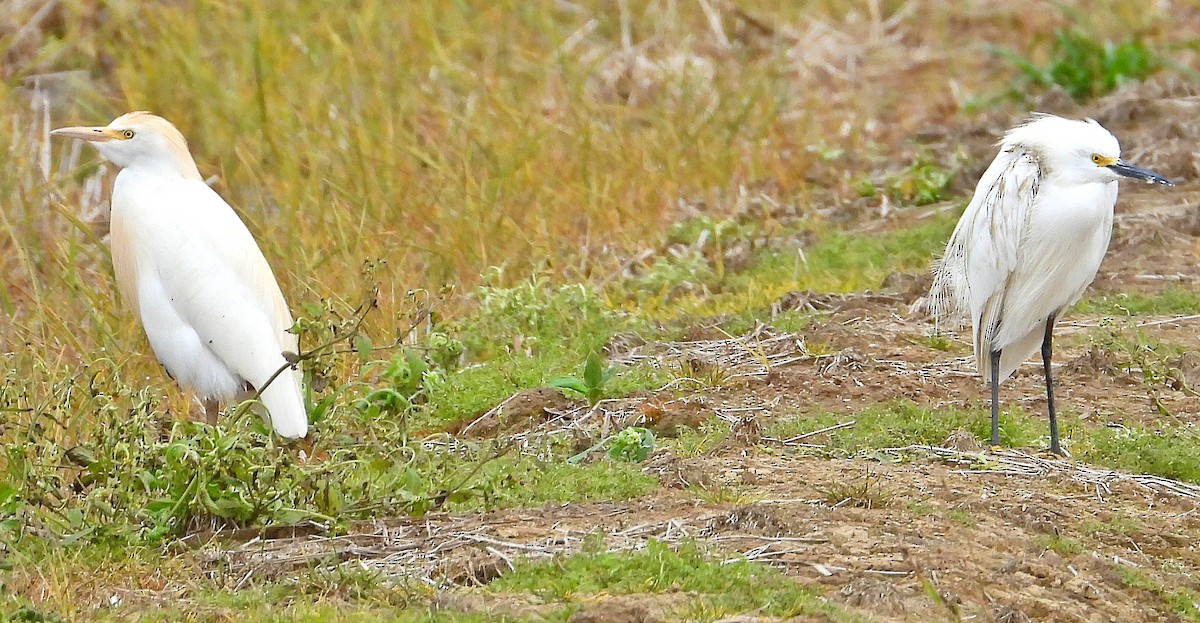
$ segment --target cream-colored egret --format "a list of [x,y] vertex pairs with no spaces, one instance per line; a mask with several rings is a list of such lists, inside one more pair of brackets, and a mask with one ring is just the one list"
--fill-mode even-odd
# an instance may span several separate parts
[[1173,184],[1162,175],[1121,161],[1118,140],[1095,120],[1071,120],[1049,115],[1038,115],[1009,131],[1000,142],[1000,151],[978,183],[975,193],[952,234],[943,257],[936,265],[931,297],[934,316],[940,320],[970,318],[977,371],[991,382],[991,445],[999,446],[998,407],[999,385],[1040,346],[1047,393],[1051,452],[1061,455],[1051,373],[1053,327],[1064,310],[1078,300],[1095,276],[1109,244],[1119,180],[1122,176],[1169,186]]
[[296,353],[299,339],[287,331],[294,323],[276,280],[255,239],[231,207],[204,182],[180,132],[165,119],[145,112],[130,112],[101,127],[70,127],[53,130],[51,134],[89,141],[107,159],[121,168],[113,186],[111,206],[111,251],[116,280],[124,296],[139,316],[154,352],[171,377],[202,400],[210,423],[215,421],[220,404],[259,389],[274,432],[286,438],[301,438],[307,434],[307,415],[301,391],[300,373],[285,360],[285,353]]

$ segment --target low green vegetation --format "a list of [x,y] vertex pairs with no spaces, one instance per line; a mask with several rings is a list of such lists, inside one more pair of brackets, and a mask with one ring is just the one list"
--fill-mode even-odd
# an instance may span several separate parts
[[1153,295],[1130,292],[1103,294],[1096,294],[1086,297],[1074,308],[1072,313],[1121,317],[1157,315],[1187,315],[1196,313],[1200,308],[1200,293],[1193,289],[1175,286]]
[[969,511],[962,509],[952,509],[945,514],[951,521],[968,528],[977,526],[978,521]]
[[731,562],[724,564],[706,557],[693,544],[675,547],[651,540],[645,550],[623,553],[589,551],[550,562],[526,562],[488,586],[492,591],[528,591],[544,599],[572,603],[600,594],[615,594],[685,592],[690,598],[680,603],[678,617],[687,620],[711,621],[741,613],[752,612],[784,618],[796,616],[823,616],[835,621],[856,620],[821,598],[818,591],[789,579],[772,569],[750,562]]
[[1167,607],[1174,614],[1186,621],[1200,622],[1200,595],[1193,590],[1173,588],[1165,585],[1132,568],[1122,565],[1114,565],[1115,571],[1127,587],[1144,590],[1158,597]]
[[859,478],[847,473],[846,478],[829,484],[823,495],[825,502],[835,507],[846,506],[870,509],[877,509],[886,507],[890,504],[893,494],[884,487],[877,477],[873,479],[868,468]]
[[1080,528],[1083,533],[1091,536],[1104,535],[1113,535],[1121,537],[1128,537],[1136,535],[1143,530],[1143,523],[1136,518],[1122,513],[1114,513],[1105,520],[1096,519],[1082,522]]
[[[927,153],[920,153],[906,169],[887,178],[882,189],[889,199],[904,205],[914,205],[921,206],[936,203],[949,198],[950,187],[956,173],[952,168],[943,167]],[[870,198],[880,196],[881,190],[872,181],[864,179],[855,184],[855,190],[861,197]]]
[[[967,431],[984,445],[990,436],[990,413],[985,402],[979,409],[963,410],[950,408],[932,409],[907,401],[897,401],[867,408],[852,414],[817,413],[784,419],[767,430],[768,436],[783,439],[853,420],[855,425],[829,432],[826,437],[812,440],[824,446],[818,452],[835,456],[871,455],[874,450],[912,445],[942,445],[955,431]],[[1151,474],[1200,484],[1200,436],[1187,427],[1155,429],[1079,426],[1068,411],[1058,415],[1064,441],[1074,459],[1105,467],[1143,474]],[[1001,411],[1001,442],[1003,446],[1042,449],[1048,441],[1048,426],[1044,418],[1015,408]]]
[[1128,82],[1143,79],[1162,68],[1163,62],[1161,55],[1136,34],[1116,41],[1102,39],[1084,26],[1077,25],[1058,29],[1032,49],[1031,58],[1010,50],[1001,49],[1001,55],[1017,69],[1023,79],[1011,93],[1022,99],[1026,98],[1026,87],[1031,85],[1040,87],[1057,86],[1063,89],[1077,102],[1082,102],[1107,93]]
[[[885,448],[894,448],[912,445],[941,445],[956,431],[965,430],[982,441],[990,436],[990,415],[986,409],[964,410],[950,408],[932,409],[907,401],[896,401],[867,408],[852,414],[817,413],[783,421],[767,430],[770,436],[783,439],[853,420],[855,425],[830,432],[827,437],[813,442],[824,444],[826,452],[838,456],[850,456]],[[1018,409],[1008,409],[1001,413],[1001,443],[1007,446],[1032,446],[1048,434],[1043,421]]]
[[1040,546],[1048,550],[1053,551],[1062,556],[1069,558],[1078,555],[1084,551],[1084,546],[1080,543],[1066,536],[1058,535],[1043,534],[1037,536],[1034,540]]
[[[647,292],[623,283],[614,288],[614,298],[631,302],[621,304],[622,310],[645,318],[668,323],[698,318],[725,317],[736,319],[728,329],[732,332],[766,316],[772,306],[786,293],[795,290],[834,293],[879,289],[885,277],[896,272],[922,272],[928,270],[930,259],[941,251],[957,220],[955,211],[942,211],[913,226],[868,233],[841,231],[816,224],[800,225],[777,234],[777,240],[808,239],[813,241],[799,249],[767,245],[750,256],[741,270],[695,283],[686,288],[669,288]],[[784,317],[784,322],[802,326],[805,321],[802,314]]]
[[1072,440],[1071,451],[1077,458],[1092,463],[1135,473],[1152,474],[1200,484],[1200,435],[1189,428],[1174,428],[1166,430],[1149,430],[1141,427],[1123,428],[1102,427],[1089,430],[1085,439]]

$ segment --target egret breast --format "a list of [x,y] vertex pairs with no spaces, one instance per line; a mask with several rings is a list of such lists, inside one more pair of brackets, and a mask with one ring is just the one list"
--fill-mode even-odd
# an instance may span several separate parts
[[1046,318],[1076,302],[1095,277],[1109,244],[1117,189],[1117,182],[1076,185],[1068,190],[1053,184],[1044,184],[1031,216],[1018,263],[1013,272],[1004,296],[1004,311],[992,348],[1002,348],[1022,340],[1032,331],[1042,332]]

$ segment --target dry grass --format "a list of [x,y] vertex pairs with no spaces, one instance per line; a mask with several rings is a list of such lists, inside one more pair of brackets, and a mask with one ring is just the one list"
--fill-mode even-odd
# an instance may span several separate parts
[[[408,291],[453,286],[464,295],[489,266],[502,266],[510,280],[541,270],[570,280],[610,274],[631,251],[658,243],[667,224],[695,213],[720,214],[734,209],[728,190],[751,186],[806,209],[807,198],[851,197],[848,174],[829,171],[820,154],[839,149],[850,166],[988,92],[1002,67],[987,50],[988,42],[1021,48],[1069,19],[1060,12],[1008,5],[948,12],[937,2],[806,3],[588,2],[545,5],[511,1],[475,6],[434,1],[363,3],[354,11],[328,11],[319,3],[299,2],[282,11],[230,1],[202,0],[194,3],[96,6],[81,2],[12,2],[0,101],[9,112],[0,134],[8,153],[0,180],[2,269],[0,344],[18,371],[46,367],[45,383],[108,349],[116,368],[166,384],[145,356],[128,354],[141,342],[138,329],[115,299],[99,225],[112,171],[79,145],[47,144],[46,127],[77,122],[101,122],[129,109],[151,109],[173,120],[187,134],[202,170],[247,219],[276,267],[293,307],[324,301],[348,309],[375,280],[382,284],[381,313],[372,320],[371,333],[392,335]],[[1155,37],[1156,13],[1113,2],[1099,32],[1130,25]],[[451,317],[463,309],[461,295],[440,310]],[[367,277],[359,267],[377,259],[387,264]]]

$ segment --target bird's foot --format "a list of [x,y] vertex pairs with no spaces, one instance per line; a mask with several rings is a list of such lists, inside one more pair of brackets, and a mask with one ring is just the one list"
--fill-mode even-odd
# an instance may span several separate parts
[[1070,458],[1070,454],[1060,447],[1058,448],[1048,448],[1032,453],[1035,457],[1047,460],[1062,460]]

